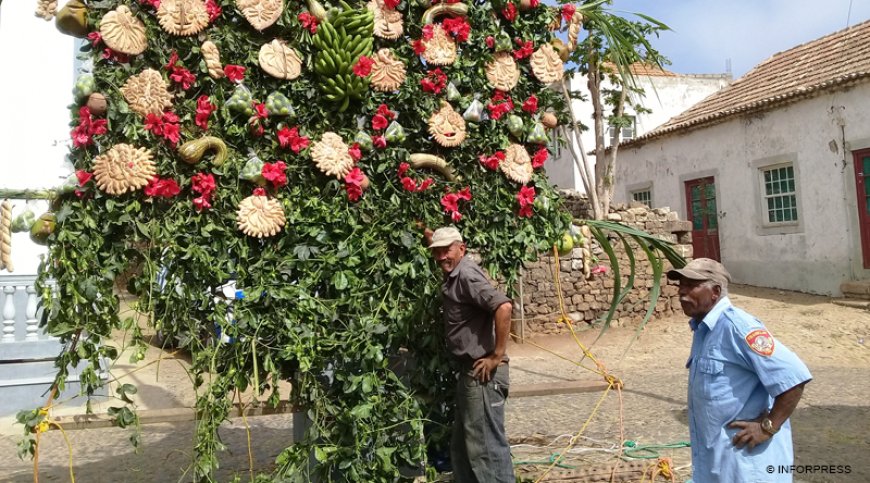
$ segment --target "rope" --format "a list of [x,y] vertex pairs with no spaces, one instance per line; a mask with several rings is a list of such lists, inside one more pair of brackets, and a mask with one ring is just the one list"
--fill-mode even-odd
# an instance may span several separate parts
[[647,482],[647,474],[649,474],[649,482],[654,482],[658,477],[660,475],[668,479],[673,483],[676,483],[676,476],[672,466],[673,464],[671,458],[659,458],[657,462],[646,468],[642,476],[641,483]]
[[686,441],[680,441],[675,443],[671,443],[658,445],[643,445],[639,446],[633,441],[628,440],[624,444],[625,448],[623,451],[623,456],[627,458],[638,459],[654,459],[661,458],[661,455],[655,450],[664,449],[676,449],[690,447],[690,443]]
[[11,256],[11,242],[12,208],[11,202],[7,199],[0,204],[0,270],[5,269],[9,272],[13,272],[13,266]]

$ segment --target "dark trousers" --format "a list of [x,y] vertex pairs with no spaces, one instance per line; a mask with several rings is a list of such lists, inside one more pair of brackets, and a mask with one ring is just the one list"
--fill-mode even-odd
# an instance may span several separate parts
[[454,472],[454,481],[458,483],[515,483],[515,480],[509,446],[504,427],[504,409],[509,390],[509,371],[507,363],[497,367],[488,383],[482,384],[471,376],[469,372],[464,372],[459,375],[456,394],[456,412],[451,445],[451,460]]

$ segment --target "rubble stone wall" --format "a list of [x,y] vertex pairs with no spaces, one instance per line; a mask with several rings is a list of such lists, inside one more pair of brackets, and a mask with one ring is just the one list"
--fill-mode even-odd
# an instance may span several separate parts
[[[555,260],[553,255],[543,256],[535,262],[526,264],[522,279],[522,302],[518,297],[514,302],[514,333],[521,333],[521,319],[525,323],[523,332],[525,336],[568,332],[568,327],[558,321],[561,317],[560,298],[555,284],[554,269],[558,269],[564,312],[576,323],[575,327],[582,328],[606,315],[613,297],[614,279],[608,256],[595,241],[590,239],[593,258],[591,264],[593,274],[587,280],[583,272],[583,250],[575,247],[571,254]],[[647,232],[674,243],[679,254],[688,258],[692,256],[691,233],[691,222],[678,219],[677,213],[667,208],[651,208],[639,203],[613,205],[607,218]],[[653,283],[653,270],[642,250],[634,245],[636,265],[634,288],[619,306],[614,316],[612,326],[639,324],[649,307],[649,293]],[[654,318],[681,312],[676,285],[669,283],[662,275],[662,291],[654,310]],[[572,191],[563,191],[567,208],[575,218],[586,219],[591,218],[591,209],[585,196]],[[618,236],[611,239],[619,262],[623,288],[627,284],[630,261]],[[671,265],[665,260],[666,271]]]

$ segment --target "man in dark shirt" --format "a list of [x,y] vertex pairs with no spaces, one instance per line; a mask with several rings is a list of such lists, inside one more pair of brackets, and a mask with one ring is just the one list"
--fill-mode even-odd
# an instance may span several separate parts
[[451,459],[454,471],[454,480],[458,483],[515,483],[509,444],[504,429],[504,407],[509,387],[508,359],[506,351],[512,307],[510,299],[490,283],[479,266],[466,256],[466,246],[459,231],[453,227],[443,227],[433,232],[429,246],[436,261],[444,273],[441,292],[443,305],[445,329],[448,348],[460,367],[455,401],[456,411],[451,448]]

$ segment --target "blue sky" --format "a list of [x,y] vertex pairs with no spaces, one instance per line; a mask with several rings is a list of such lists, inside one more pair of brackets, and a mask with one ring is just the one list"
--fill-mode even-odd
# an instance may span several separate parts
[[653,17],[667,24],[673,30],[662,35],[652,43],[673,63],[668,69],[678,73],[691,74],[725,73],[726,59],[731,59],[731,71],[736,79],[774,54],[844,28],[870,19],[870,0],[695,0],[615,0],[610,9],[623,16],[629,12],[639,12]]

